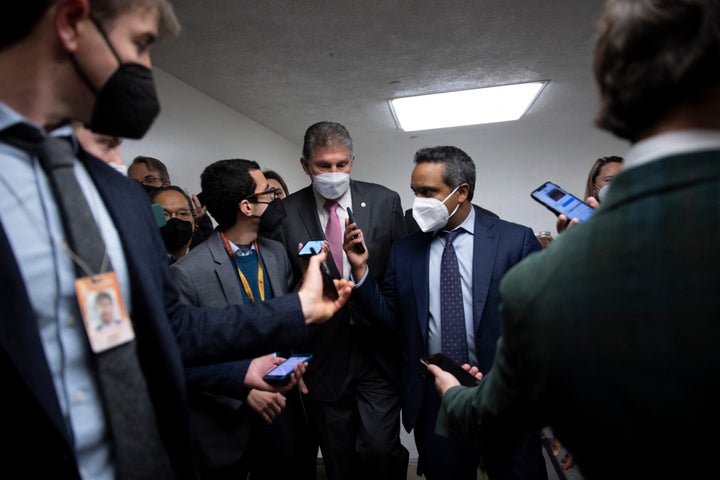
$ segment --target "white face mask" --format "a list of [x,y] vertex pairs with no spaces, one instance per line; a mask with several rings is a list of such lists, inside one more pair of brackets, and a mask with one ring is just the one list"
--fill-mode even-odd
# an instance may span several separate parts
[[607,191],[610,185],[609,183],[600,188],[598,191],[597,196],[599,202],[602,202],[607,194]]
[[445,203],[459,188],[458,185],[443,201],[433,198],[415,197],[413,207],[413,217],[422,231],[427,232],[437,230],[445,226],[451,216],[455,214],[460,204],[456,206],[452,213],[448,213]]
[[126,165],[122,164],[111,164],[109,165],[115,169],[115,170],[124,175],[127,176],[128,167]]
[[312,184],[314,189],[324,198],[328,200],[336,200],[345,194],[349,187],[350,181],[350,177],[349,173],[337,172],[314,175]]

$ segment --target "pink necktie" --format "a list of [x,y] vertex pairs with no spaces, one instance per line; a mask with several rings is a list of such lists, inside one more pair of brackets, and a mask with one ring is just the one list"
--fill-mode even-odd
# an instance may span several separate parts
[[324,209],[328,212],[329,218],[325,230],[325,237],[330,246],[330,251],[338,271],[341,278],[343,277],[343,254],[344,254],[342,246],[343,242],[342,237],[342,230],[339,217],[336,210],[338,202],[333,200],[327,200],[324,205]]

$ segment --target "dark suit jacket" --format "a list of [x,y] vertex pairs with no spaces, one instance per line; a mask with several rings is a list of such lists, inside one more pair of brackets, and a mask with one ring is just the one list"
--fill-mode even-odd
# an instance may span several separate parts
[[[181,303],[170,278],[164,246],[150,208],[148,196],[138,184],[122,176],[103,162],[83,153],[82,158],[120,234],[130,278],[132,310],[130,314],[135,328],[139,358],[156,411],[160,432],[178,478],[196,478],[188,420],[183,365],[255,356],[290,346],[306,337],[307,331],[297,295],[289,295],[262,305],[235,306],[224,309],[201,309]],[[0,440],[0,460],[3,465],[18,465],[26,478],[47,478],[47,471],[56,479],[79,479],[71,438],[63,418],[29,298],[5,230],[13,226],[0,225],[0,375],[5,393],[0,397],[0,424],[4,427]]]
[[[594,218],[563,233],[542,253],[532,256],[509,272],[501,284],[503,332],[494,366],[476,390],[450,389],[444,403],[445,429],[482,443],[486,437],[511,440],[546,423],[573,454],[586,479],[699,478],[708,464],[689,459],[715,459],[720,443],[717,438],[720,420],[716,391],[720,391],[720,294],[720,150],[670,157],[624,170],[614,181]],[[621,461],[608,461],[608,452],[623,452]]]
[[[418,360],[428,354],[428,308],[429,296],[428,277],[429,247],[433,238],[431,233],[418,232],[398,241],[392,249],[382,288],[370,275],[353,293],[354,300],[368,308],[366,317],[388,329],[400,332],[403,358],[402,371],[402,394],[403,424],[408,432],[414,427],[423,397],[426,369]],[[488,371],[491,365],[500,331],[498,304],[498,287],[500,280],[507,270],[531,253],[541,249],[531,229],[499,219],[482,215],[475,206],[475,221],[473,264],[473,314],[478,365],[481,371]]]
[[[362,315],[351,296],[349,304],[324,325],[310,327],[311,339],[307,346],[308,352],[315,355],[309,365],[305,378],[312,398],[327,401],[338,398],[343,392],[345,383],[348,378],[349,354],[358,343],[364,348],[370,348],[372,356],[392,381],[398,381],[399,354],[391,336],[375,329],[358,326],[351,328],[350,317],[357,323],[368,325],[358,318]],[[352,180],[350,186],[352,198],[352,209],[358,225],[363,231],[365,242],[370,253],[370,266],[372,275],[379,279],[383,276],[392,243],[406,234],[399,194],[377,184]],[[283,204],[288,216],[280,227],[278,239],[283,241],[297,277],[300,273],[300,266],[297,254],[297,245],[312,240],[324,239],[324,230],[319,221],[312,186],[309,186],[283,199]],[[333,261],[329,258],[327,263],[334,276],[339,276]]]
[[[218,467],[237,462],[244,454],[253,422],[253,412],[243,407],[246,394],[244,379],[251,359],[187,368],[189,396],[192,415],[192,422],[196,435],[199,458],[203,464]],[[183,300],[194,305],[219,307],[243,303],[243,292],[238,280],[234,264],[228,256],[221,238],[214,231],[211,236],[171,266],[170,272]],[[269,284],[275,298],[289,292],[292,279],[292,270],[283,245],[278,242],[260,237],[258,241],[258,247]]]

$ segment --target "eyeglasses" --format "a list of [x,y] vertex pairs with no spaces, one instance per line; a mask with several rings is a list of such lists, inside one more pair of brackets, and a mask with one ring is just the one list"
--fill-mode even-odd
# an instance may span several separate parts
[[193,216],[191,211],[187,209],[181,209],[173,212],[163,209],[164,216],[167,221],[174,217],[184,221],[189,221]]
[[272,187],[262,192],[256,193],[255,193],[246,197],[247,200],[254,198],[257,200],[260,197],[266,196],[270,196],[271,195],[273,199],[279,198],[280,196],[280,190],[276,188]]
[[162,181],[162,179],[158,177],[152,176],[148,175],[150,176],[146,176],[139,182],[142,184],[148,186],[155,186],[152,184],[154,184],[159,181]]

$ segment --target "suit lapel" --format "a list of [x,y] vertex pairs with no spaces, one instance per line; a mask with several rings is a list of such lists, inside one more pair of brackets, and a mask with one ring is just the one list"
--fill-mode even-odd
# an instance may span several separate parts
[[297,210],[298,217],[300,222],[306,230],[308,238],[305,240],[317,240],[324,239],[324,230],[320,223],[317,212],[312,186],[309,186],[301,191],[302,195]]
[[267,240],[259,236],[258,242],[261,260],[266,273],[265,277],[269,282],[274,296],[279,296],[284,293],[284,289],[281,283],[282,272],[276,257],[270,253]]
[[478,332],[481,320],[490,288],[498,246],[498,236],[493,228],[495,219],[479,214],[476,207],[472,207],[476,209],[475,214],[473,260],[473,321],[475,332]]
[[416,233],[417,241],[412,243],[412,247],[407,258],[401,259],[409,264],[410,279],[415,297],[417,316],[420,331],[423,338],[423,345],[427,346],[428,342],[429,316],[429,264],[430,244],[433,238],[432,233]]
[[216,232],[211,237],[206,240],[208,248],[215,264],[215,274],[217,278],[219,288],[222,292],[228,304],[242,304],[244,301],[238,280],[235,264],[231,260],[226,251],[220,235]]
[[[357,222],[359,228],[366,232],[370,227],[372,221],[371,218],[371,211],[374,206],[372,201],[367,196],[361,183],[351,181],[352,210]],[[366,243],[369,241],[366,237]]]

